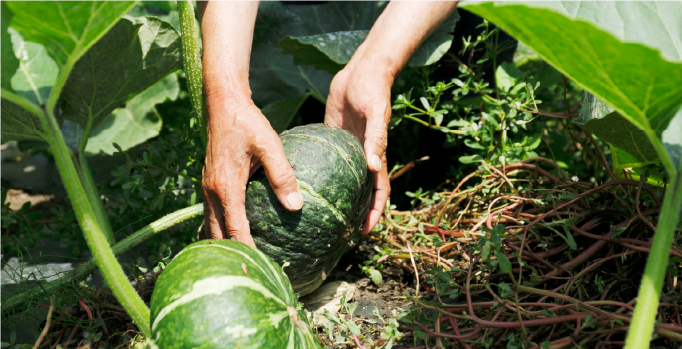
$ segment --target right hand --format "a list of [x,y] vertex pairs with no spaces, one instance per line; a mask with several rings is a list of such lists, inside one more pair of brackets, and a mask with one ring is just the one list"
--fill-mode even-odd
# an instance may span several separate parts
[[225,97],[222,93],[213,94],[209,93],[206,98],[208,113],[208,143],[202,185],[205,198],[205,219],[204,228],[208,236],[215,239],[229,238],[255,247],[245,213],[245,195],[248,179],[260,166],[264,167],[265,173],[278,199],[287,210],[296,211],[301,210],[303,202],[300,189],[293,170],[285,156],[281,141],[269,122],[249,98]]

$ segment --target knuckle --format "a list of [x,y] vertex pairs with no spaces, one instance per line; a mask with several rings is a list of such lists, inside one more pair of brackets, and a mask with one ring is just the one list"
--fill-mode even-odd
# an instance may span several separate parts
[[245,235],[245,233],[239,230],[233,229],[231,229],[227,231],[227,237],[232,240],[236,240],[238,241],[242,239]]
[[387,136],[386,134],[377,134],[368,139],[369,142],[383,151],[381,152],[385,152],[388,143]]
[[211,180],[205,181],[205,184],[201,183],[205,191],[211,194],[221,197],[223,196],[222,194],[226,192],[228,189],[228,185],[225,181],[221,181],[213,179],[209,179]]
[[258,132],[257,135],[258,139],[254,146],[257,153],[261,158],[274,157],[273,153],[273,149],[276,149],[281,142],[279,137],[268,123],[265,132]]
[[283,189],[295,186],[297,183],[296,178],[293,171],[288,171],[280,171],[280,173],[275,174],[271,180],[271,185],[277,189]]

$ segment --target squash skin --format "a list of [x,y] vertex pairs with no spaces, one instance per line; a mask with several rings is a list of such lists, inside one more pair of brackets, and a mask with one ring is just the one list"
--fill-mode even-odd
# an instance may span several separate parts
[[303,311],[297,309],[298,299],[282,270],[266,255],[254,248],[239,242],[228,240],[203,240],[188,246],[171,261],[158,278],[151,300],[152,338],[148,338],[154,348],[168,349],[213,348],[217,349],[228,348],[252,349],[265,348],[295,348],[299,349],[320,348],[318,340],[314,337]]
[[320,124],[314,124],[297,127],[280,134],[285,153],[293,169],[302,191],[304,202],[302,210],[295,212],[288,211],[279,203],[262,169],[257,171],[250,180],[247,188],[245,205],[252,236],[258,248],[280,265],[289,264],[284,269],[294,289],[301,296],[308,294],[320,286],[336,265],[343,254],[353,243],[364,222],[369,208],[375,178],[368,170],[363,147],[359,140],[349,132],[336,127]]

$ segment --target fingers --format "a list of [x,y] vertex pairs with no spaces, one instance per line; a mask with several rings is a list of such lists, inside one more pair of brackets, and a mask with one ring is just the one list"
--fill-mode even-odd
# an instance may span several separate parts
[[245,210],[245,184],[240,184],[236,181],[229,184],[227,190],[221,199],[225,225],[225,236],[230,239],[244,243],[255,247],[255,244],[250,234],[250,230]]
[[207,238],[214,239],[221,239],[225,238],[224,234],[225,228],[221,205],[220,206],[219,200],[205,190],[204,191],[205,200],[204,205],[204,231]]
[[301,209],[303,205],[303,200],[300,188],[295,176],[294,172],[285,155],[281,140],[273,130],[271,134],[264,137],[259,143],[259,158],[271,186],[281,204],[289,211],[297,211]]
[[368,215],[364,225],[361,231],[363,235],[368,234],[378,222],[385,208],[391,190],[386,163],[386,157],[384,154],[382,162],[382,168],[379,172],[375,173],[374,190],[372,207]]
[[[251,235],[244,205],[246,184],[249,167],[241,168],[237,166],[220,166],[212,169],[214,173],[208,175],[204,169],[204,194],[206,199],[205,204],[205,229],[209,229],[207,235],[214,239],[223,239],[227,238],[256,247]],[[228,173],[219,173],[225,169]],[[215,180],[219,177],[223,180]]]

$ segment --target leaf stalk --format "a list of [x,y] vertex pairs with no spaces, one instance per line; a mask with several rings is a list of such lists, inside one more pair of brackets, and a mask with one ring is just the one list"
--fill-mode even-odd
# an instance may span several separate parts
[[[139,230],[112,246],[112,252],[117,256],[137,246],[158,233],[178,224],[202,215],[204,213],[203,204],[197,204],[171,213],[153,222]],[[2,307],[2,317],[7,316],[26,304],[29,300],[42,297],[47,294],[54,292],[70,284],[72,280],[79,281],[84,279],[97,268],[96,260],[92,259],[91,260],[77,267],[71,272],[57,279],[45,284],[39,285],[27,291],[12,297],[3,302]]]
[[671,184],[667,189],[657,227],[637,297],[637,301],[625,345],[625,349],[647,348],[649,347],[654,328],[659,303],[669,259],[669,253],[676,228],[679,221],[680,211],[682,204],[682,172],[677,172],[670,176]]
[[[105,233],[97,219],[95,212],[81,181],[80,177],[72,158],[72,153],[66,144],[58,124],[51,110],[43,109],[44,114],[40,119],[46,134],[46,139],[52,151],[58,169],[80,226],[83,232],[88,246],[93,255],[95,262],[99,266],[105,281],[111,289],[114,295],[134,321],[144,336],[148,337],[151,333],[149,324],[150,318],[150,310],[142,300],[127,278],[112,251]],[[60,93],[60,89],[53,89],[50,95]]]

